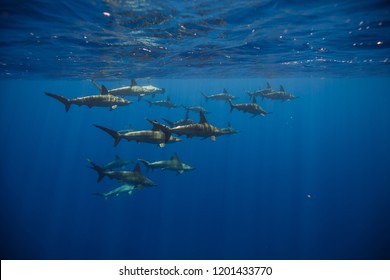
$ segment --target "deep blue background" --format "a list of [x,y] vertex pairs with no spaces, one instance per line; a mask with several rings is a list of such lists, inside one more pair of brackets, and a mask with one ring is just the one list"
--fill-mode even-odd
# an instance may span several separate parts
[[[202,102],[212,113],[207,116],[209,122],[220,127],[226,126],[228,121],[241,132],[236,135],[219,137],[216,142],[195,138],[161,148],[157,146],[123,141],[114,149],[112,138],[91,125],[97,124],[123,130],[130,124],[137,129],[151,128],[144,117],[160,120],[164,117],[174,120],[184,117],[184,109],[149,108],[144,101],[111,112],[104,108],[72,107],[66,114],[63,105],[43,94],[46,90],[71,97],[93,94],[97,91],[88,81],[0,80],[2,91],[0,118],[1,231],[0,248],[1,259],[390,259],[390,110],[389,79],[314,79],[269,79],[270,84],[277,89],[280,84],[300,98],[291,102],[259,101],[264,109],[273,113],[264,117],[253,118],[236,111],[230,114],[228,105],[222,102]],[[137,191],[131,196],[120,196],[105,201],[91,193],[109,190],[120,185],[113,180],[105,179],[97,185],[97,174],[87,167],[87,157],[102,165],[113,159],[116,154],[128,159],[144,158],[151,161],[169,158],[176,151],[182,161],[196,167],[195,171],[176,176],[174,172],[156,171],[147,175],[160,186]],[[197,106],[202,100],[201,92],[208,94],[221,92],[225,86],[231,94],[240,96],[239,102],[249,102],[245,92],[265,86],[265,79],[196,80],[153,80],[154,84],[164,88],[174,102]],[[129,84],[125,81],[105,83],[110,87]],[[191,118],[198,120],[197,114],[190,114]]]

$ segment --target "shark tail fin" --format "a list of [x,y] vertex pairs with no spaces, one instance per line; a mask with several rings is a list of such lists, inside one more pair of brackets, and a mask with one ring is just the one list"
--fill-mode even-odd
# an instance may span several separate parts
[[142,162],[145,166],[147,168],[147,172],[149,172],[150,166],[150,162],[147,161],[142,159],[138,159],[138,161]]
[[168,120],[164,118],[162,119],[167,123],[168,123],[169,126],[173,127],[174,125],[174,123],[173,122]]
[[91,166],[91,168],[95,170],[98,174],[98,178],[97,182],[100,182],[105,176],[106,175],[104,169],[100,166],[95,163],[89,159],[87,159],[87,160]]
[[230,105],[230,114],[232,112],[235,107],[235,106],[230,99],[228,101]]
[[93,193],[91,194],[99,196],[105,199],[106,201],[108,198],[108,196],[104,193]]
[[209,97],[202,92],[201,93],[204,98],[205,98],[206,102],[208,101]]
[[144,101],[146,101],[149,105],[149,107],[152,107],[153,104],[152,101],[151,101],[144,99]]
[[248,92],[247,91],[247,95],[248,95],[251,100],[253,98],[251,97],[255,94]]
[[62,96],[47,92],[45,92],[46,95],[55,99],[59,101],[65,105],[65,109],[67,113],[68,112],[71,104],[72,104],[70,99],[67,98]]
[[116,131],[102,126],[97,125],[93,125],[96,127],[104,131],[110,135],[115,139],[114,144],[114,146],[117,146],[121,139],[120,134],[120,133]]

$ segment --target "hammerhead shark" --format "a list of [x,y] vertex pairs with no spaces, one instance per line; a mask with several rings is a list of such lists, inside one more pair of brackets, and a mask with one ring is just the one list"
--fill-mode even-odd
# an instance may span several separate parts
[[202,94],[206,100],[206,101],[211,100],[218,100],[223,101],[234,100],[238,98],[238,97],[232,95],[231,96],[225,88],[222,93],[215,94],[211,95],[208,96],[202,93]]
[[[109,94],[116,96],[133,96],[138,97],[138,101],[139,100],[144,96],[148,95],[152,95],[153,98],[157,94],[163,94],[165,93],[165,89],[156,87],[152,85],[142,86],[138,85],[135,79],[131,79],[131,84],[132,85],[118,88],[115,88],[108,90]],[[96,88],[101,92],[103,88],[103,84],[101,88],[100,86],[96,84],[96,82],[92,80],[92,82]]]
[[170,121],[164,118],[162,119],[171,127],[173,127],[181,125],[195,124],[196,122],[191,119],[189,119],[189,111],[186,111],[186,115],[184,119],[181,119],[175,122]]
[[189,111],[202,113],[204,114],[208,114],[211,113],[204,108],[205,107],[199,106],[186,106],[182,105],[183,108],[186,109],[187,113]]
[[80,106],[84,105],[90,108],[95,107],[110,107],[110,110],[114,110],[119,106],[126,106],[134,102],[115,96],[108,93],[107,89],[103,85],[101,95],[95,95],[73,98],[75,99],[69,99],[63,96],[58,95],[53,93],[45,92],[46,95],[51,97],[59,101],[65,105],[66,112],[68,112],[71,105],[74,104]]
[[102,197],[106,200],[111,197],[118,196],[121,194],[128,193],[126,194],[131,195],[136,186],[133,185],[125,184],[108,192],[104,193],[94,193],[92,194],[97,195]]
[[264,98],[265,96],[266,95],[271,94],[276,91],[274,90],[273,90],[268,82],[267,83],[267,87],[265,89],[261,89],[257,90],[252,93],[247,92],[248,95],[250,99],[253,99],[253,97],[260,97]]
[[275,100],[288,101],[298,98],[292,94],[285,91],[283,86],[281,84],[280,89],[280,91],[274,91],[270,93],[266,94],[261,97],[271,99]]
[[144,186],[156,186],[156,184],[152,181],[146,177],[141,174],[139,162],[137,164],[133,171],[107,171],[103,169],[104,168],[100,166],[88,159],[87,160],[91,166],[91,168],[95,170],[98,174],[98,178],[97,182],[99,182],[106,176],[110,178],[111,179],[115,179],[121,182],[127,183],[129,184],[133,184],[138,188],[136,189],[140,189]]
[[252,115],[251,119],[252,118],[256,117],[257,115],[261,115],[263,116],[267,114],[269,114],[272,112],[266,112],[262,107],[257,104],[256,97],[253,97],[253,99],[252,103],[234,104],[233,104],[230,99],[229,102],[231,108],[230,112],[232,112],[234,108],[245,113],[251,113]]
[[115,159],[112,161],[103,166],[103,169],[106,170],[111,170],[124,167],[134,162],[126,160],[125,160],[121,158],[117,155],[116,155]]
[[171,108],[176,108],[181,106],[177,104],[176,104],[171,101],[169,97],[168,96],[166,100],[164,100],[152,101],[144,99],[149,105],[150,108],[153,104],[154,105],[162,107]]
[[120,140],[125,139],[129,141],[135,141],[138,143],[142,142],[146,143],[157,144],[162,148],[168,143],[173,143],[181,141],[181,139],[170,135],[166,141],[166,136],[164,132],[155,127],[151,130],[128,131],[128,132],[121,133],[117,131],[95,124],[94,126],[104,131],[114,138],[114,146],[117,146],[119,144]]
[[166,160],[151,162],[142,159],[138,159],[138,161],[142,162],[146,166],[147,170],[152,169],[152,171],[157,168],[163,170],[172,170],[177,172],[176,176],[177,175],[184,173],[185,171],[189,171],[194,169],[194,167],[192,167],[180,161],[179,157],[175,152],[174,154],[170,160]]
[[205,117],[203,112],[200,112],[200,122],[195,124],[190,124],[177,126],[172,128],[158,122],[150,120],[151,119],[146,118],[146,120],[153,124],[154,127],[159,129],[165,133],[165,141],[167,142],[171,136],[171,134],[176,134],[180,136],[185,134],[187,138],[198,137],[203,137],[203,139],[210,137],[214,141],[216,140],[216,136],[219,136],[224,134],[222,130],[208,123]]

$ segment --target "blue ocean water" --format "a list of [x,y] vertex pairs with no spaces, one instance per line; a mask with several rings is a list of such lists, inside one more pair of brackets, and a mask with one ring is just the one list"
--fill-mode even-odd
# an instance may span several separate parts
[[[0,16],[0,84],[2,91],[0,119],[1,230],[0,259],[390,259],[390,149],[389,6],[386,1],[206,1],[119,1],[2,1]],[[113,110],[72,106],[67,114],[62,104],[43,93],[52,92],[71,98],[99,93],[89,79],[112,88],[129,85],[134,77],[140,85],[152,84],[166,90],[164,95],[142,99],[161,100],[169,96],[173,102],[189,106],[202,105],[212,113],[205,115],[208,122],[219,127],[227,127],[229,123],[240,132],[234,135],[216,137],[216,141],[182,137],[183,141],[161,148],[156,145],[123,141],[115,148],[111,137],[92,125],[97,124],[118,130],[130,127],[138,130],[151,128],[145,117],[162,122],[163,117],[174,121],[185,117],[184,108],[168,109],[149,105],[132,97],[133,104]],[[92,193],[109,191],[122,184],[106,178],[97,184],[97,173],[88,167],[87,158],[102,165],[114,159],[115,154],[135,162],[127,168],[132,171],[138,158],[153,161],[168,159],[176,152],[182,161],[197,168],[180,175],[170,171],[147,172],[143,164],[140,171],[159,185],[105,200]],[[258,98],[258,104],[273,114],[253,118],[230,108],[227,102],[205,100],[201,93],[209,95],[227,90],[240,98],[234,103],[250,103],[247,93],[265,87],[267,82],[276,90],[281,86],[300,98],[284,102]],[[199,114],[189,113],[190,119],[199,120]]]

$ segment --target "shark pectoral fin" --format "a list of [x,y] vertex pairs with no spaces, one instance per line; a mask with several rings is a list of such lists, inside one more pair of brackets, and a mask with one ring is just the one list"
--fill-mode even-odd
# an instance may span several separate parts
[[128,195],[131,195],[132,194],[132,190],[131,189],[128,193]]
[[110,112],[111,111],[117,108],[117,105],[115,105],[111,106]]
[[206,136],[201,139],[202,140],[204,140],[208,138],[208,136]]
[[166,144],[165,143],[161,143],[159,144],[160,148],[164,148]]
[[254,118],[258,115],[255,114],[254,113],[251,117],[252,120]]
[[210,136],[210,138],[212,141],[216,141],[216,136],[212,135],[214,136]]
[[176,175],[183,174],[184,172],[184,170],[178,170]]

